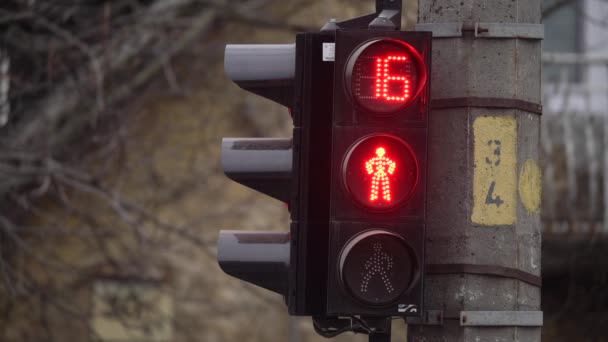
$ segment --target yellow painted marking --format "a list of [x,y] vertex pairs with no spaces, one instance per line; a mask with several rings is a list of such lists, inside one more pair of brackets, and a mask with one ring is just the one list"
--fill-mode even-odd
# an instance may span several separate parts
[[471,219],[473,223],[489,226],[498,225],[510,225],[516,223],[516,174],[517,170],[516,147],[516,119],[512,116],[483,116],[475,119],[473,124],[474,144],[473,204]]
[[519,187],[518,185],[520,199],[523,205],[530,214],[538,213],[540,208],[542,183],[541,182],[541,172],[535,160],[531,159],[527,159],[520,171],[519,178]]

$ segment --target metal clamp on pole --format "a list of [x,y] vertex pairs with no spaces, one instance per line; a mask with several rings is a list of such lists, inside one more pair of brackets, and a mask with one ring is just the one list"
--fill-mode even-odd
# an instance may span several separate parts
[[443,325],[444,316],[442,310],[425,310],[421,317],[406,317],[406,321],[408,325]]
[[523,100],[521,99],[499,98],[495,97],[460,97],[458,98],[437,98],[431,100],[431,108],[435,109],[450,108],[475,107],[488,108],[495,108],[516,109],[526,111],[537,114],[542,115],[543,108],[541,104]]
[[432,31],[434,38],[448,38],[463,37],[464,32],[472,32],[475,38],[492,38],[523,39],[540,40],[544,39],[544,25],[540,24],[514,23],[491,23],[469,22],[458,22],[454,23],[422,23],[415,26],[415,31]]
[[460,326],[499,326],[512,327],[516,326],[529,327],[539,327],[543,325],[543,311],[461,311],[460,316]]
[[515,279],[522,281],[534,286],[541,287],[542,283],[542,279],[540,276],[514,268],[494,265],[462,264],[428,264],[426,267],[426,274],[468,274],[501,277]]

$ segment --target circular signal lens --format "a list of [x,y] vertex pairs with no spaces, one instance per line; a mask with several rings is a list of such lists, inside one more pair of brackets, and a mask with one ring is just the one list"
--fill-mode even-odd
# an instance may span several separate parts
[[340,278],[345,289],[356,299],[366,304],[379,305],[385,305],[395,301],[408,289],[416,276],[416,264],[414,254],[408,244],[399,236],[384,230],[370,230],[354,237],[346,244],[341,253],[339,263]]
[[410,147],[400,139],[391,135],[378,134],[365,137],[355,143],[348,151],[344,160],[342,168],[343,183],[349,194],[358,204],[373,210],[388,210],[397,207],[410,197],[418,181],[418,166],[417,161]]
[[391,39],[378,39],[364,44],[356,49],[347,62],[346,79],[346,86],[351,97],[358,105],[366,110],[376,113],[393,113],[407,106],[421,91],[425,85],[427,76],[422,58],[418,52],[410,45],[400,41]]

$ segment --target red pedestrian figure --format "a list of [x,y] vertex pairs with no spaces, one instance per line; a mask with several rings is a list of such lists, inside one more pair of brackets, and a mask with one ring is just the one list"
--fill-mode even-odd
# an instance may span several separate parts
[[[368,160],[365,164],[366,170],[369,175],[373,174],[370,192],[370,201],[375,201],[381,198],[387,202],[391,202],[389,175],[391,175],[395,172],[396,163],[384,155],[387,153],[383,147],[378,147],[375,152],[376,156]],[[381,197],[378,195],[380,191]]]

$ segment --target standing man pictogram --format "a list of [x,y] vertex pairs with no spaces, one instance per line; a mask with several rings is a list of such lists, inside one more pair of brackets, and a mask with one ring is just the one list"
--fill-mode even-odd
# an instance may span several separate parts
[[387,153],[383,147],[378,147],[375,152],[376,156],[368,160],[365,164],[366,170],[369,175],[373,174],[370,192],[370,201],[375,201],[379,199],[379,189],[381,194],[381,198],[387,202],[391,202],[389,175],[391,175],[395,172],[396,163],[384,155]]
[[394,288],[388,276],[388,271],[390,271],[393,266],[393,260],[386,252],[382,250],[382,244],[378,242],[374,242],[372,247],[374,252],[370,258],[365,262],[364,267],[365,271],[362,275],[363,277],[361,285],[361,292],[367,292],[370,280],[375,276],[379,276],[384,285],[387,292],[392,294]]

